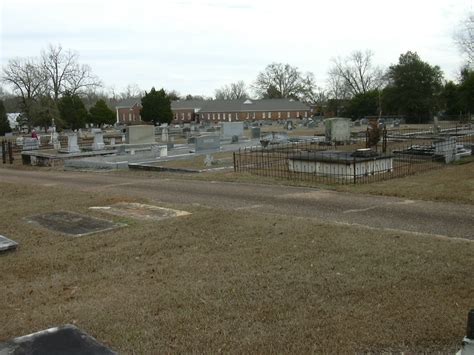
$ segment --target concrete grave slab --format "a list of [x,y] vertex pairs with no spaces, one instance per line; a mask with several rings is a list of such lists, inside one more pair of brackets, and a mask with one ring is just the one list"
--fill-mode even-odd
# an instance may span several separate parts
[[0,236],[0,252],[2,252],[16,249],[18,245],[18,243],[5,237],[1,235]]
[[75,355],[85,354],[94,355],[112,355],[117,353],[108,348],[89,335],[72,325],[66,325],[59,327],[51,328],[31,334],[15,338],[5,343],[0,343],[0,355],[31,355],[36,354]]
[[123,217],[128,217],[143,220],[152,220],[154,221],[183,216],[190,215],[191,213],[184,211],[167,208],[151,205],[136,203],[118,203],[110,206],[96,207],[90,207],[90,209],[99,211]]
[[36,223],[45,228],[71,236],[78,237],[111,230],[124,226],[126,224],[114,223],[113,222],[71,212],[59,211],[60,212],[55,212],[32,216],[28,218],[28,223]]

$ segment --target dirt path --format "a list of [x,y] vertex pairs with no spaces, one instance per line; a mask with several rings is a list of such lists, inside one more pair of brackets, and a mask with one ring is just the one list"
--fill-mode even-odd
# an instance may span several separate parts
[[186,204],[191,204],[229,209],[244,210],[298,217],[308,217],[332,223],[360,225],[371,228],[396,230],[430,234],[439,236],[465,238],[474,240],[474,206],[448,203],[407,200],[398,198],[344,193],[306,188],[217,182],[136,177],[130,175],[122,176],[103,173],[26,171],[5,169],[0,169],[0,183],[5,182],[24,184],[34,184],[43,186],[72,188],[81,191],[92,191],[146,198],[157,203],[161,202],[179,205],[184,209]]

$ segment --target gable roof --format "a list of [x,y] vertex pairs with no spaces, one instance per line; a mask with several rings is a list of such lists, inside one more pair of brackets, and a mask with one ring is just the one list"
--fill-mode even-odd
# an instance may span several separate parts
[[130,108],[136,105],[136,104],[141,105],[141,99],[139,98],[131,98],[127,99],[124,99],[118,102],[115,106],[116,110],[118,108]]
[[309,106],[301,102],[288,99],[267,99],[255,100],[241,99],[239,100],[185,100],[173,101],[171,107],[173,110],[192,109],[199,110],[199,112],[243,112],[266,111],[301,111],[310,110]]

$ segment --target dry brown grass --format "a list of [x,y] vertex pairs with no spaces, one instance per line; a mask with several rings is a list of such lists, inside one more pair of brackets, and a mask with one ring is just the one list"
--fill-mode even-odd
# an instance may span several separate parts
[[0,268],[2,272],[0,314],[0,341],[63,323],[73,323],[119,352],[143,354],[163,352],[232,352],[279,353],[379,351],[443,351],[453,353],[464,334],[466,313],[472,306],[473,285],[470,281],[474,264],[474,243],[467,241],[451,240],[319,223],[312,220],[228,210],[216,210],[186,206],[166,206],[192,211],[193,215],[157,222],[139,222],[118,218],[112,220],[130,223],[129,227],[101,234],[74,239],[27,224],[22,217],[41,212],[63,210],[93,214],[105,218],[112,218],[86,209],[133,198],[9,184],[0,187],[0,232],[21,243],[18,251],[0,255]]

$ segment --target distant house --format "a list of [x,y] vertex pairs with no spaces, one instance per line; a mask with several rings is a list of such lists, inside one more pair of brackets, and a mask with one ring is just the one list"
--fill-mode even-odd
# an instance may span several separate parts
[[140,109],[141,109],[141,99],[127,99],[120,102],[115,106],[116,110],[116,123],[119,124],[127,124],[127,125],[140,123],[141,121]]
[[[312,109],[307,105],[301,102],[290,99],[263,99],[259,100],[247,99],[239,100],[179,100],[171,102],[171,107],[173,114],[173,123],[183,123],[195,121],[226,122],[254,120],[280,120],[308,118],[312,116]],[[139,100],[124,100],[116,106],[117,116],[117,123],[122,124],[132,124],[141,122],[140,111],[141,105]]]
[[268,120],[275,120],[298,119],[307,118],[312,116],[312,111],[310,107],[304,103],[289,99],[263,99],[259,100],[247,99],[239,100],[208,100],[204,101],[190,100],[181,100],[172,102],[173,122],[177,123],[194,121],[193,120],[214,122],[225,121]]
[[10,127],[12,130],[16,130],[18,128],[19,124],[17,120],[21,115],[21,113],[7,113],[7,118],[9,122],[10,126]]

